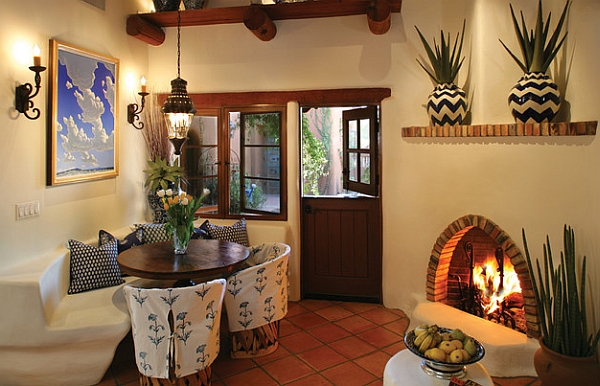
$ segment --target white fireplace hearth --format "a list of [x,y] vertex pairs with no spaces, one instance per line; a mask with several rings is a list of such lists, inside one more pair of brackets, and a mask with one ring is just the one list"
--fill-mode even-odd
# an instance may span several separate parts
[[439,302],[433,302],[423,299],[416,299],[417,303],[410,316],[411,321],[409,331],[421,324],[436,324],[443,327],[452,328],[459,328],[476,339],[484,346],[486,353],[481,362],[491,376],[501,377],[524,376],[537,376],[533,363],[534,352],[539,348],[538,340],[528,337],[522,333],[501,325],[470,314]]

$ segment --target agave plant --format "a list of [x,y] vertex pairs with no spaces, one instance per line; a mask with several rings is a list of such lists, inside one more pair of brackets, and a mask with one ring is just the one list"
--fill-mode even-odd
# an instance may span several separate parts
[[563,234],[564,250],[561,254],[561,261],[555,270],[549,238],[547,235],[544,249],[543,272],[540,266],[540,262],[536,259],[536,271],[533,269],[524,231],[522,233],[528,267],[536,300],[539,320],[541,325],[541,332],[546,346],[556,352],[564,355],[576,357],[589,357],[595,353],[600,337],[600,330],[588,334],[585,290],[586,280],[586,259],[584,255],[581,267],[581,272],[577,272],[576,252],[574,232],[571,227],[565,225]]
[[[450,52],[450,33],[446,41],[443,30],[440,31],[440,45],[438,45],[435,39],[433,41],[434,51],[417,26],[415,26],[428,57],[432,69],[427,67],[417,59],[418,63],[437,84],[449,83],[453,83],[463,63],[464,59],[461,55],[463,43],[466,20],[463,22],[462,33],[457,34],[454,44],[452,48],[452,52]],[[460,37],[460,46],[458,43]]]
[[559,21],[554,31],[548,41],[551,16],[550,12],[545,23],[542,18],[542,1],[539,0],[536,24],[534,30],[528,30],[522,11],[520,12],[521,18],[521,22],[520,26],[515,14],[511,3],[510,7],[512,18],[515,30],[523,59],[521,60],[500,40],[502,45],[525,73],[545,73],[563,44],[567,35],[567,31],[559,41],[559,39],[570,1],[567,1]]

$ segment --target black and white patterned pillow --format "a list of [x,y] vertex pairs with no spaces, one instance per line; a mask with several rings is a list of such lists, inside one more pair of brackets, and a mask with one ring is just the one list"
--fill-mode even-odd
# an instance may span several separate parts
[[158,242],[167,241],[171,239],[167,233],[165,224],[163,223],[158,224],[152,223],[145,224],[134,224],[135,230],[142,229],[142,243],[145,244]]
[[124,282],[122,278],[120,269],[116,260],[118,253],[117,241],[113,240],[102,246],[97,248],[73,239],[69,240],[70,258],[70,282],[68,294],[73,294],[98,288],[108,287],[120,284]]
[[118,244],[118,253],[120,253],[135,246],[142,245],[143,229],[139,228],[129,234],[124,238],[120,240],[118,239],[108,232],[104,230],[99,230],[99,238],[98,245],[101,246],[106,244],[111,241],[116,240]]
[[210,234],[211,238],[223,240],[237,243],[245,246],[249,246],[249,244],[246,227],[246,220],[243,218],[237,222],[230,226],[221,226],[213,224],[209,222],[206,224]]

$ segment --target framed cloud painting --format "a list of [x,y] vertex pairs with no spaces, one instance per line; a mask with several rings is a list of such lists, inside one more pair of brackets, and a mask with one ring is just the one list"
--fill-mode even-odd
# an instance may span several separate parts
[[56,185],[115,177],[118,175],[118,132],[117,128],[119,63],[117,59],[92,52],[54,40],[50,40],[49,108],[47,146],[47,185]]

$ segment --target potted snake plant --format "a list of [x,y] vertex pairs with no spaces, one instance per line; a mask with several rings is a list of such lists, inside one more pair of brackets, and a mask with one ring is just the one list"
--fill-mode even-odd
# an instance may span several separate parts
[[561,35],[570,1],[566,2],[559,20],[553,32],[550,34],[551,13],[549,13],[545,23],[543,19],[542,1],[539,0],[535,27],[529,31],[522,10],[520,14],[520,24],[511,5],[510,4],[511,15],[522,57],[520,58],[510,50],[504,42],[500,40],[502,45],[523,71],[524,75],[512,89],[509,95],[508,101],[511,112],[517,123],[539,123],[552,121],[560,107],[561,99],[558,87],[547,74],[548,69],[550,65],[565,41],[568,32]]
[[577,261],[574,230],[565,224],[563,235],[564,250],[560,255],[560,263],[555,267],[550,242],[548,235],[543,250],[543,270],[538,259],[534,268],[527,244],[524,229],[522,233],[526,258],[535,297],[541,334],[539,341],[540,347],[534,356],[534,366],[544,386],[563,385],[588,385],[597,384],[600,380],[600,366],[597,359],[597,350],[600,337],[600,329],[588,329],[588,309],[586,305],[586,257],[584,256],[581,262]]
[[450,33],[446,39],[443,29],[440,33],[440,41],[438,45],[434,37],[432,46],[426,39],[417,26],[415,26],[428,58],[429,62],[429,67],[417,59],[419,64],[436,84],[435,88],[428,98],[427,109],[432,125],[461,125],[467,113],[467,102],[466,93],[454,82],[463,63],[462,51],[466,21],[463,21],[462,33],[458,33],[451,48]]

